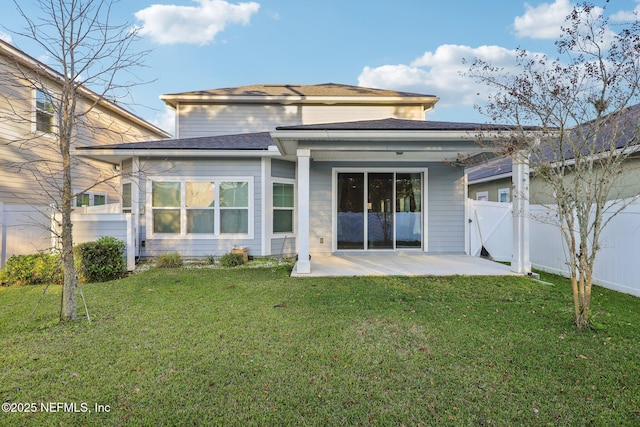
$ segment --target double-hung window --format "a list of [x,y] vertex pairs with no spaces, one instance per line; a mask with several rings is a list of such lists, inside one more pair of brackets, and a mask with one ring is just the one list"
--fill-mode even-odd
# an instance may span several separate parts
[[54,119],[54,105],[52,96],[47,92],[37,89],[35,92],[35,127],[36,131],[49,134],[53,133]]
[[250,234],[252,219],[250,213],[251,179],[229,178],[195,179],[157,180],[151,181],[151,229],[154,234],[171,235],[209,236],[244,235]]
[[122,208],[123,212],[131,212],[132,206],[132,182],[123,182],[122,185],[121,197],[122,199]]
[[213,234],[215,230],[214,228],[215,206],[215,182],[185,182],[186,194],[186,201],[185,205],[186,211],[186,230],[187,234]]
[[273,233],[292,233],[294,230],[294,224],[293,220],[294,216],[294,185],[289,183],[273,183]]
[[220,182],[220,234],[247,234],[249,223],[249,182]]

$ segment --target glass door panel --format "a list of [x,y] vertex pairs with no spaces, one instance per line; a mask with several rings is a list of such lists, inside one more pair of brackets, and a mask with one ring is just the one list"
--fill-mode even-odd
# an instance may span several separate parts
[[337,249],[364,249],[364,173],[338,173],[337,178]]
[[367,249],[394,249],[394,244],[393,238],[394,232],[393,179],[394,173],[368,173],[367,229]]
[[396,232],[396,248],[419,248],[422,244],[422,217],[421,194],[421,173],[396,173],[396,193],[395,198],[396,218],[395,222]]

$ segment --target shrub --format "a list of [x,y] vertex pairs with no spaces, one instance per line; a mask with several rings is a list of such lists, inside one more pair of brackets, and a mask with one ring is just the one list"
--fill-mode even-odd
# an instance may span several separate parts
[[59,254],[37,253],[39,254],[19,255],[13,255],[7,261],[0,277],[0,281],[4,283],[8,283],[20,285],[29,285],[49,283],[61,284],[63,280],[62,264]]
[[76,260],[76,266],[80,280],[84,282],[102,282],[123,277],[126,273],[125,249],[126,247],[124,242],[113,237],[104,236],[95,241],[87,242],[79,244],[74,248]]
[[233,267],[238,266],[244,264],[244,259],[243,254],[237,253],[227,253],[220,258],[220,264],[225,267]]
[[172,253],[159,255],[156,260],[156,266],[162,268],[178,268],[183,265],[183,261],[180,255],[176,252]]

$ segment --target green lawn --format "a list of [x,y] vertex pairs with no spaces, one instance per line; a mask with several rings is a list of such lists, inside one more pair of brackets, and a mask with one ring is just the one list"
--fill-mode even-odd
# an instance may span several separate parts
[[[17,404],[36,403],[37,413],[0,413],[0,425],[151,425],[534,425],[619,426],[640,424],[640,299],[598,288],[593,291],[598,331],[575,333],[571,323],[570,289],[564,279],[542,275],[555,286],[544,285],[525,278],[504,277],[404,278],[290,278],[285,267],[228,269],[152,269],[115,282],[82,285],[93,322],[56,323],[60,287],[51,287],[44,296],[42,286],[0,288],[0,399]],[[49,403],[75,403],[77,412],[67,412]],[[62,412],[46,413],[40,403]],[[97,414],[95,404],[104,406]]]

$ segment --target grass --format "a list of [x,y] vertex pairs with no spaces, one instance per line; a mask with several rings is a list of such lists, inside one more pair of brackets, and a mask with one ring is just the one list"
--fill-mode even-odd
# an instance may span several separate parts
[[[82,285],[92,319],[61,325],[56,320],[60,288],[51,286],[44,295],[42,286],[0,288],[0,399],[16,403],[75,402],[80,412],[84,402],[90,412],[1,413],[0,425],[435,425],[638,425],[640,421],[640,312],[637,298],[598,288],[593,292],[598,330],[576,334],[571,324],[570,290],[565,280],[548,274],[541,278],[555,286],[546,286],[525,278],[503,277],[402,278],[396,277],[328,278],[289,279],[286,267],[259,268],[223,269],[152,269],[117,281]],[[96,403],[109,411],[95,412]]]

